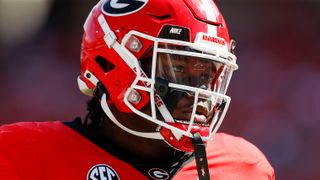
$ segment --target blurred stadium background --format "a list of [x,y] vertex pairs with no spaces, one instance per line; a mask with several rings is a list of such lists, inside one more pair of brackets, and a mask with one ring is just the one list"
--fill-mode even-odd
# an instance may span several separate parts
[[[231,36],[236,40],[238,45],[236,51],[240,68],[234,75],[229,90],[232,100],[231,106],[221,130],[247,139],[259,147],[266,155],[275,169],[277,179],[319,179],[320,145],[319,140],[320,130],[320,57],[316,53],[320,51],[320,0],[216,0],[229,26]],[[79,72],[79,53],[83,23],[92,6],[98,1],[94,0],[0,0],[0,57],[1,61],[0,70],[1,83],[0,90],[0,124],[11,123],[21,121],[71,120],[77,116],[84,116],[86,107],[84,103],[88,98],[80,93],[77,87],[76,78]]]

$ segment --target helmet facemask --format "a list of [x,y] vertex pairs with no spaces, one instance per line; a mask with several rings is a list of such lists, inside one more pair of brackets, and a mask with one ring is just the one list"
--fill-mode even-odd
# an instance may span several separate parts
[[[225,51],[221,48],[211,48],[187,42],[177,40],[157,38],[134,31],[127,33],[127,39],[141,39],[151,41],[155,41],[151,52],[140,60],[137,67],[133,68],[138,76],[127,91],[124,102],[134,113],[159,125],[159,131],[164,139],[172,146],[181,150],[188,151],[192,151],[192,145],[190,141],[194,133],[198,132],[203,140],[207,141],[211,139],[219,127],[224,117],[230,102],[230,97],[225,95],[232,73],[237,68],[234,55]],[[141,91],[149,92],[150,100],[151,112],[143,112],[135,107],[137,97]],[[181,138],[185,138],[188,140],[187,144],[181,146]],[[122,44],[128,47],[127,42],[123,40]]]

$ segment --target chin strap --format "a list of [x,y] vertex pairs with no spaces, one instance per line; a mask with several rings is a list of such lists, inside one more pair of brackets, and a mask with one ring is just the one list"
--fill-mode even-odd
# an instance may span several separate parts
[[194,151],[196,164],[199,180],[208,180],[210,179],[209,168],[208,170],[208,165],[205,148],[205,144],[203,142],[199,133],[195,133],[194,135],[193,133],[193,137]]

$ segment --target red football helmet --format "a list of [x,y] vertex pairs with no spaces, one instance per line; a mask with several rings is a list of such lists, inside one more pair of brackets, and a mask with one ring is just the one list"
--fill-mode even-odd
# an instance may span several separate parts
[[[225,96],[233,71],[237,69],[236,58],[233,54],[233,43],[230,41],[226,24],[221,14],[212,0],[133,0],[129,1],[111,0],[101,0],[92,10],[85,22],[81,56],[81,74],[77,80],[81,91],[86,94],[92,96],[95,90],[105,89],[100,97],[102,108],[108,117],[122,129],[132,134],[146,138],[161,139],[177,149],[188,152],[193,151],[193,145],[191,141],[194,133],[199,133],[203,141],[207,141],[213,138],[223,119],[230,103],[230,97]],[[123,125],[115,118],[109,108],[112,103],[119,111],[135,113],[159,126],[154,132],[139,132]],[[150,112],[142,111],[146,106],[150,107]]]

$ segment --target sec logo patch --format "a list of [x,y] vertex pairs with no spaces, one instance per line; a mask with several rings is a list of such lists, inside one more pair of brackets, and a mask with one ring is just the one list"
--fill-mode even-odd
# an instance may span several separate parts
[[147,4],[148,0],[106,0],[102,6],[102,10],[104,14],[111,16],[121,16],[130,14],[135,12],[141,9]]
[[114,169],[107,165],[103,164],[99,164],[97,165],[96,165],[90,169],[87,175],[87,180],[118,180],[120,179],[118,175]]

